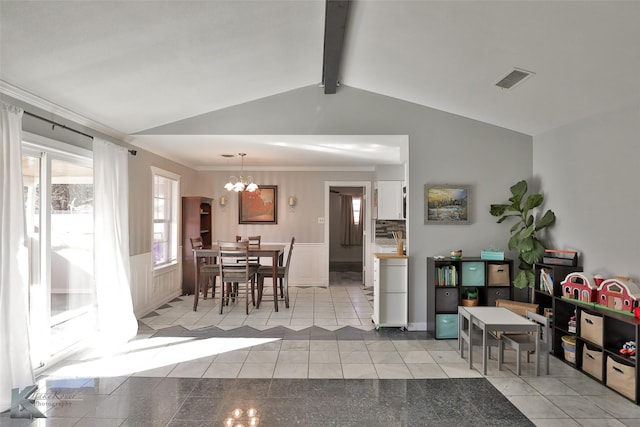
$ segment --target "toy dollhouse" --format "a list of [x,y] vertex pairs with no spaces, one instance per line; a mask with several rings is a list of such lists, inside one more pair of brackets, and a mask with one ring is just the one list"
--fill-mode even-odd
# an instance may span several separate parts
[[574,272],[567,275],[561,283],[562,287],[562,295],[565,297],[575,299],[584,302],[596,302],[598,295],[598,288],[592,274],[581,272]]
[[611,278],[603,281],[598,288],[597,295],[597,301],[599,304],[613,309],[634,313],[639,304],[640,294],[640,287],[631,281],[626,279],[616,278]]

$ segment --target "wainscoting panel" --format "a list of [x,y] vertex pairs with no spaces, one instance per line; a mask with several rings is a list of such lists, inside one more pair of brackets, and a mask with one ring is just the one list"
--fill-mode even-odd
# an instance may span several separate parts
[[328,272],[328,264],[327,251],[324,243],[296,243],[293,250],[291,267],[289,273],[289,283],[292,285],[319,285],[328,286],[329,281]]
[[[292,262],[289,274],[289,283],[292,285],[328,285],[328,262],[325,245],[321,243],[295,243],[292,257]],[[274,244],[284,244],[285,261],[290,247],[290,243],[278,242]],[[261,258],[261,265],[271,265],[271,258]]]
[[139,318],[161,306],[181,294],[181,264],[180,262],[175,266],[164,269],[154,273],[153,269],[152,252],[142,254],[130,257],[131,283],[131,289],[134,312],[137,318]]

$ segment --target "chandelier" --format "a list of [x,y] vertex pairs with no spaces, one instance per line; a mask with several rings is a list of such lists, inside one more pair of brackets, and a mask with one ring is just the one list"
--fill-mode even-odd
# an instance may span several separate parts
[[[246,156],[246,153],[241,153],[237,154],[241,157],[241,169],[239,177],[234,176],[230,176],[229,181],[225,184],[224,188],[229,191],[233,191],[238,192],[247,191],[252,192],[258,189],[258,185],[253,182],[253,178],[250,176],[243,177],[243,172],[244,156]],[[222,155],[225,157],[234,157],[231,155]]]

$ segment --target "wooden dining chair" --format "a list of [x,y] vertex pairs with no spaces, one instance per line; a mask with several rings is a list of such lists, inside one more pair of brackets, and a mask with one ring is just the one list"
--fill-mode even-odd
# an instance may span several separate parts
[[[518,376],[521,375],[521,353],[525,350],[527,357],[527,364],[530,359],[530,352],[535,351],[536,345],[536,340],[539,340],[538,349],[546,355],[546,374],[549,375],[549,358],[551,326],[549,318],[530,311],[526,311],[525,317],[538,324],[538,330],[536,334],[504,334],[500,336],[498,362],[499,370],[501,370],[505,345],[516,350],[516,372]],[[539,375],[539,367],[536,365],[536,375]],[[539,360],[538,354],[536,359]]]
[[[248,236],[247,239],[249,247],[250,248],[259,248],[261,244],[261,235],[256,235],[258,236]],[[259,257],[249,257],[249,262],[253,264],[259,264]],[[243,240],[242,236],[236,235],[236,241],[238,242]]]
[[216,279],[219,274],[219,267],[211,257],[197,257],[195,250],[203,248],[203,238],[199,236],[197,237],[191,237],[190,240],[194,256],[194,261],[198,275],[197,286],[194,290],[194,300],[193,311],[197,311],[198,299],[199,301],[200,288],[202,288],[203,297],[206,301],[209,287],[211,283],[212,293],[212,299],[215,299],[216,283]]
[[245,305],[245,313],[249,314],[249,291],[251,295],[252,304],[255,305],[255,280],[258,267],[250,265],[248,257],[248,241],[232,242],[222,241],[218,241],[218,262],[220,278],[224,290],[220,292],[220,314],[222,314],[224,306],[229,304],[230,300],[234,301],[242,296],[242,292],[244,289]]
[[281,279],[281,290],[280,294],[285,303],[285,307],[289,309],[288,278],[292,254],[295,241],[295,237],[292,237],[285,266],[276,266],[276,277],[273,277],[273,271],[272,266],[260,266],[258,270],[258,298],[256,307],[259,308],[263,296],[264,284],[264,278],[272,278],[273,287],[274,309],[278,312],[278,290],[277,281]]

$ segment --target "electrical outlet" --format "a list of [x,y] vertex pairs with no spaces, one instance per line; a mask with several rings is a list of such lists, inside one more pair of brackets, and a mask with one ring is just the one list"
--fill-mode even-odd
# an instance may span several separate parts
[[325,223],[324,218],[325,217],[318,217],[318,224],[323,224]]

